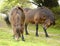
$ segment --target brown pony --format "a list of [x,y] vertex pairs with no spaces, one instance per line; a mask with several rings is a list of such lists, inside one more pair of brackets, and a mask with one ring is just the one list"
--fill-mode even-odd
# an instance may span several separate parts
[[9,15],[9,20],[13,29],[14,36],[15,40],[19,40],[19,38],[21,35],[23,42],[24,40],[23,32],[24,28],[24,24],[25,16],[23,11],[21,7],[17,6],[15,7],[11,10],[11,11]]
[[23,9],[25,14],[25,28],[26,34],[29,34],[27,30],[27,27],[28,23],[32,23],[36,24],[36,36],[40,36],[38,34],[38,24],[42,24],[46,37],[48,37],[48,35],[46,29],[52,25],[53,24],[55,24],[55,19],[53,15],[54,15],[51,10],[43,6],[41,7],[37,7],[39,8],[33,9],[25,8]]
[[[39,7],[35,9],[25,8],[23,8],[23,9],[25,16],[25,30],[26,34],[29,34],[27,30],[27,27],[28,23],[34,23],[36,26],[36,36],[40,36],[38,34],[38,24],[41,24],[43,27],[43,29],[45,33],[46,37],[48,37],[48,35],[47,31],[46,31],[49,26],[50,28],[50,26],[55,24],[55,20],[54,15],[52,11],[46,7],[42,6],[43,7]],[[6,17],[5,20],[7,23],[10,23],[8,19],[8,17]]]

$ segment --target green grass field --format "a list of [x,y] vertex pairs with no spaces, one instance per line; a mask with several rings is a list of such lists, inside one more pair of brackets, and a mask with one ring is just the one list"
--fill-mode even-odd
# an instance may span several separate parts
[[51,26],[51,27],[47,29],[47,31],[50,37],[48,38],[46,38],[43,30],[41,25],[39,25],[39,37],[36,37],[35,34],[35,25],[30,24],[28,25],[28,29],[29,35],[25,35],[25,33],[24,31],[25,41],[22,41],[20,37],[19,41],[15,41],[12,36],[13,35],[12,30],[12,28],[7,26],[2,17],[0,15],[0,46],[60,46],[60,16],[58,14],[58,17],[56,21],[56,25],[55,26]]

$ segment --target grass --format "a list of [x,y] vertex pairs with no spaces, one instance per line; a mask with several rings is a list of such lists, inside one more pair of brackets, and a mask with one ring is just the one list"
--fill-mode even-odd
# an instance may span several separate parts
[[0,17],[0,24],[2,24],[2,26],[0,26],[0,46],[60,46],[60,25],[59,27],[60,22],[59,24],[60,19],[59,17],[56,21],[56,25],[55,26],[51,26],[51,27],[47,29],[47,31],[50,37],[48,38],[46,38],[43,30],[41,25],[39,25],[39,37],[36,37],[35,34],[35,25],[30,24],[28,25],[28,29],[29,35],[25,35],[25,34],[24,32],[25,40],[26,41],[22,41],[21,38],[19,40],[21,41],[15,41],[12,36],[13,35],[12,30],[11,28],[7,26],[3,19],[3,18]]

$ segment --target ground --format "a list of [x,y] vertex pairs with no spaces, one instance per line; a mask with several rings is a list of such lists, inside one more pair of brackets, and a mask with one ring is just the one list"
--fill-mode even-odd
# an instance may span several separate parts
[[35,34],[35,25],[34,24],[30,24],[28,25],[28,29],[29,35],[26,35],[24,31],[24,33],[25,41],[22,41],[20,37],[19,41],[15,41],[12,36],[13,36],[12,28],[8,26],[7,25],[4,21],[3,17],[0,17],[0,46],[60,46],[60,16],[58,15],[59,16],[55,15],[57,16],[56,21],[56,25],[55,26],[51,26],[51,27],[47,29],[48,35],[49,33],[49,38],[46,38],[43,30],[41,25],[39,25],[39,37],[36,37]]

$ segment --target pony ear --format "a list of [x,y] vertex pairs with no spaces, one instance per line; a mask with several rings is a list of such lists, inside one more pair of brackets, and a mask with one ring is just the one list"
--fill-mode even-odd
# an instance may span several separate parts
[[24,10],[22,8],[18,6],[18,10],[19,8],[22,12]]
[[19,6],[18,9],[21,9]]

